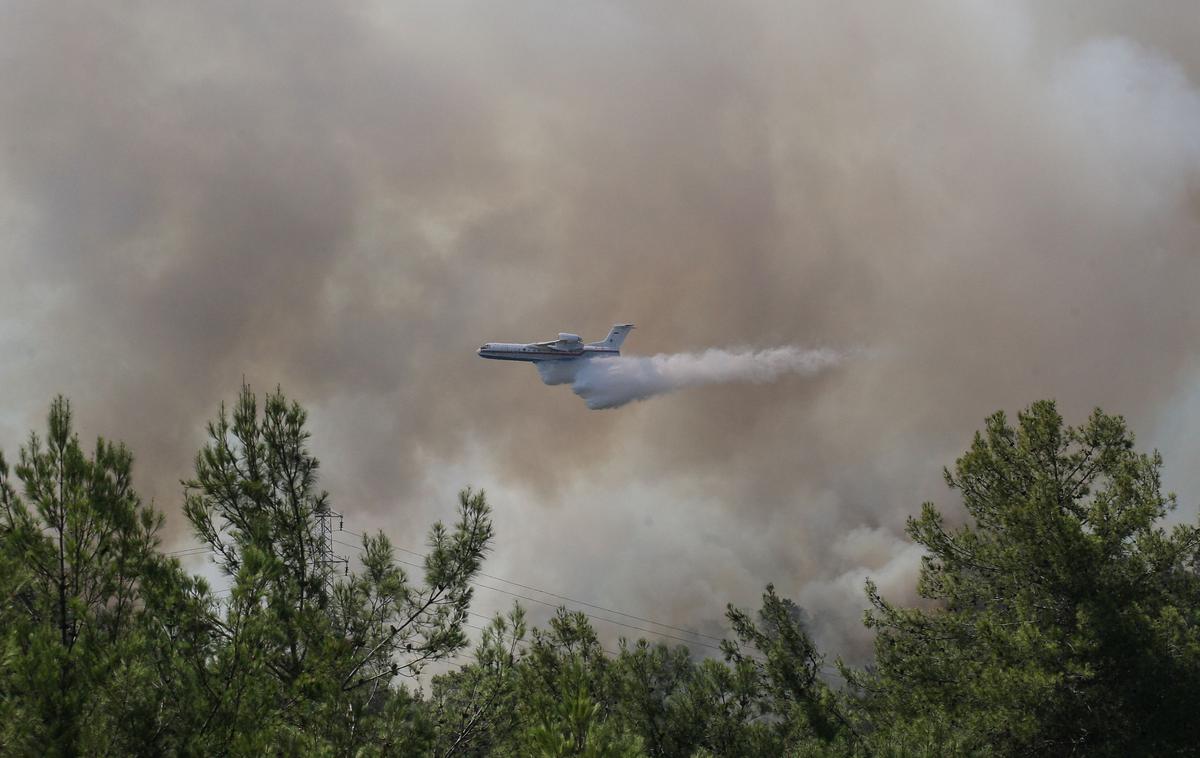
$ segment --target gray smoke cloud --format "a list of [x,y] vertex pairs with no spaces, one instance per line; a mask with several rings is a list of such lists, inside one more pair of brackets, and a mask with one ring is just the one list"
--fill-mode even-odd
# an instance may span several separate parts
[[841,362],[845,356],[829,348],[803,349],[793,345],[760,350],[745,349],[733,350],[711,348],[699,353],[662,354],[646,357],[618,356],[557,362],[549,361],[535,364],[543,381],[547,385],[571,384],[573,392],[584,400],[589,409],[612,409],[640,400],[681,389],[715,384],[771,382],[786,374],[810,376]]
[[[823,647],[862,660],[870,641],[859,624],[865,575],[900,603],[911,599],[918,557],[903,534],[904,521],[926,498],[956,508],[940,477],[988,413],[1053,396],[1073,421],[1097,406],[1125,414],[1145,447],[1160,446],[1189,519],[1200,487],[1194,424],[1200,404],[1200,309],[1200,17],[1189,2],[828,2],[329,3],[312,0],[143,4],[15,1],[0,6],[0,443],[10,455],[58,390],[73,398],[82,434],[123,438],[135,451],[140,488],[170,515],[170,546],[188,545],[177,482],[188,474],[207,419],[247,381],[262,391],[280,385],[309,408],[325,486],[355,532],[382,527],[405,547],[419,548],[429,521],[451,515],[455,490],[468,483],[488,489],[499,533],[488,571],[615,608],[719,634],[724,603],[752,605],[768,580],[806,606]],[[524,340],[561,331],[600,334],[619,318],[639,323],[632,350],[643,355],[701,353],[711,345],[873,345],[888,351],[809,375],[698,386],[605,413],[474,356],[474,347],[499,335]],[[505,607],[512,598],[480,591],[476,610]],[[600,624],[606,639],[633,631]]]

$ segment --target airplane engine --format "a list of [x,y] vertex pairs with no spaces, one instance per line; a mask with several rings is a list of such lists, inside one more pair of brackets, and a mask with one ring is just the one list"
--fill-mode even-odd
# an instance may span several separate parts
[[578,335],[570,333],[559,333],[558,337],[560,341],[569,342],[581,342],[581,337]]

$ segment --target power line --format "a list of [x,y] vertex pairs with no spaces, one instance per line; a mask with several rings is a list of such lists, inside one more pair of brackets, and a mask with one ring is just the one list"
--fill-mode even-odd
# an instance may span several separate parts
[[[619,654],[605,648],[599,647],[602,653],[614,659],[620,656]],[[464,621],[464,626],[483,632],[489,630],[487,629]],[[520,639],[511,634],[504,634],[503,636],[508,639],[519,642],[523,640]],[[481,616],[481,614],[472,613],[471,615],[477,616]]]
[[[699,641],[691,640],[666,633],[658,630],[641,627],[624,622],[587,613],[583,611],[577,611],[588,618],[597,621],[601,621],[692,645],[696,645],[723,652],[720,647]],[[501,588],[474,582],[473,586],[509,595],[516,598],[555,608],[565,607],[561,604],[553,603],[506,590]],[[423,569],[422,565],[400,559],[395,559],[400,563]]]
[[211,551],[211,548],[202,546],[203,547],[196,547],[172,551],[163,554],[167,556],[185,556],[196,555]]
[[[545,590],[484,572],[476,572],[481,576],[586,607],[703,638],[721,642],[721,638],[599,605]],[[677,636],[658,629],[650,629],[615,619],[599,616],[576,609],[572,609],[595,621],[600,621],[691,645],[695,645],[722,652],[722,647],[701,641]],[[505,594],[515,598],[553,608],[564,607],[562,603],[555,603],[475,581],[472,585],[478,588]],[[165,555],[189,557],[211,551],[211,547],[201,546],[170,552]],[[362,548],[337,539],[330,534],[325,545],[337,544],[357,551]],[[428,558],[425,554],[399,546],[394,546],[398,550],[422,558]],[[412,567],[425,569],[424,565],[396,558],[399,563]],[[348,530],[338,530],[361,539],[364,535]],[[233,588],[227,588],[213,595],[223,594]]]
[[[578,611],[588,618],[620,626],[690,644],[703,646],[720,651],[721,647],[668,634],[659,630],[645,628],[608,618]],[[544,600],[513,592],[500,588],[476,582],[471,582],[474,587],[502,593],[520,599],[554,608],[565,607],[558,603],[552,603]],[[423,565],[397,558],[396,561],[404,565],[417,568],[424,568]],[[335,543],[348,547],[353,547],[346,543],[335,539]]]
[[[708,639],[718,642],[723,641],[721,637],[706,634],[695,630],[679,627],[621,611],[545,590],[532,586],[480,571],[478,575],[526,589],[537,592],[569,602],[643,622]],[[426,554],[399,546],[393,545],[397,550],[426,559]],[[342,529],[348,534],[362,538],[364,535]],[[652,630],[641,630],[657,634],[662,634]],[[545,602],[534,599],[533,602]],[[612,623],[622,623],[613,620]],[[630,628],[641,629],[632,626]],[[497,590],[503,592],[506,590]],[[692,640],[683,640],[689,642]]]

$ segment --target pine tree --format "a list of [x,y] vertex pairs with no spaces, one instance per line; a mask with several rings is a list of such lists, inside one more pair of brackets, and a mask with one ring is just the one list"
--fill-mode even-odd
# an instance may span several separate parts
[[726,614],[739,641],[724,643],[727,657],[734,669],[754,678],[751,691],[761,693],[760,711],[771,716],[780,752],[797,752],[848,753],[860,747],[859,735],[847,713],[847,705],[830,687],[823,678],[824,658],[818,651],[805,626],[805,617],[802,609],[790,600],[779,596],[772,585],[767,585],[757,620],[730,605]]
[[968,521],[956,528],[930,503],[908,524],[909,535],[926,549],[918,589],[933,608],[897,608],[868,586],[872,609],[866,621],[876,632],[876,672],[854,675],[880,739],[908,751],[1116,755],[1169,753],[1194,749],[1200,734],[1191,706],[1200,691],[1200,587],[1196,571],[1200,529],[1180,524],[1168,532],[1160,522],[1175,505],[1175,496],[1161,492],[1159,454],[1138,454],[1122,419],[1096,411],[1082,428],[1065,427],[1053,403],[1040,401],[1019,415],[1015,429],[1001,412],[994,415],[945,480],[962,495]]
[[509,745],[519,730],[517,712],[519,688],[518,671],[523,664],[527,629],[523,610],[517,605],[509,614],[496,616],[484,630],[475,650],[474,661],[433,679],[431,702],[438,738],[432,754],[444,758],[451,756],[484,756],[496,754]]
[[90,457],[85,454],[73,429],[70,404],[60,396],[51,404],[45,441],[33,434],[21,451],[15,472],[24,493],[19,496],[9,478],[9,468],[0,455],[0,559],[4,586],[2,670],[0,699],[9,719],[19,718],[19,727],[5,726],[0,732],[5,753],[29,750],[51,755],[70,755],[96,751],[109,741],[104,726],[123,719],[120,680],[129,666],[136,666],[136,631],[144,582],[159,564],[157,532],[163,517],[140,502],[131,482],[132,456],[124,446],[99,439]]
[[195,477],[186,482],[185,511],[198,536],[233,583],[228,602],[215,604],[201,586],[198,600],[205,611],[209,638],[195,641],[188,679],[203,683],[204,713],[194,747],[203,752],[251,753],[267,748],[289,752],[347,752],[362,747],[410,750],[432,732],[424,726],[423,710],[409,694],[392,686],[398,676],[415,677],[427,663],[447,658],[467,644],[463,628],[472,594],[471,579],[478,570],[493,534],[484,493],[465,490],[459,496],[459,520],[452,531],[437,523],[431,529],[422,585],[412,581],[396,559],[385,535],[364,536],[360,570],[342,578],[331,573],[318,522],[330,509],[328,494],[317,489],[318,460],[309,453],[305,411],[278,391],[268,396],[260,415],[255,395],[245,386],[230,417],[223,409],[209,428],[209,441],[197,457]]

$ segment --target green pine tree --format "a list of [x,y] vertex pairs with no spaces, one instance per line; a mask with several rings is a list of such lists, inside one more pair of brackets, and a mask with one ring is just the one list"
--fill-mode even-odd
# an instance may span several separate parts
[[995,414],[945,480],[962,495],[968,521],[955,527],[930,503],[908,524],[909,535],[926,549],[918,589],[933,607],[899,608],[888,602],[870,584],[868,625],[876,631],[876,670],[852,675],[880,744],[906,752],[1021,754],[1158,755],[1193,751],[1200,738],[1200,727],[1191,712],[1200,688],[1200,585],[1196,570],[1200,529],[1180,524],[1168,531],[1161,522],[1175,504],[1175,496],[1161,492],[1159,454],[1138,454],[1122,419],[1096,411],[1082,428],[1065,427],[1053,403],[1040,401],[1019,415],[1014,428],[1002,413]]
[[131,485],[132,456],[124,446],[99,439],[88,457],[73,430],[70,404],[60,396],[51,404],[45,441],[34,433],[21,451],[15,471],[24,496],[11,484],[8,465],[0,458],[0,582],[3,586],[3,648],[0,652],[0,695],[5,725],[0,730],[2,752],[62,755],[103,752],[111,742],[110,725],[125,720],[127,703],[120,691],[127,672],[138,665],[138,625],[143,587],[161,563],[156,535],[163,517],[142,503]]
[[[201,721],[188,738],[191,751],[255,754],[264,749],[294,753],[385,754],[423,750],[433,733],[423,704],[400,686],[401,677],[415,678],[426,664],[448,658],[467,644],[463,628],[472,595],[471,581],[480,566],[493,534],[484,493],[464,490],[459,497],[459,520],[452,530],[436,523],[431,530],[421,583],[409,577],[383,533],[364,536],[360,569],[341,576],[331,570],[318,522],[330,509],[328,495],[317,488],[318,461],[309,453],[305,411],[278,391],[268,396],[260,414],[255,394],[244,387],[231,416],[223,410],[209,427],[209,441],[197,457],[195,477],[186,482],[185,511],[198,536],[233,583],[228,601],[217,603],[202,585],[190,602],[204,614],[198,637],[188,643],[187,675],[175,678],[191,694],[199,683]],[[186,608],[189,601],[176,598],[175,608]]]

